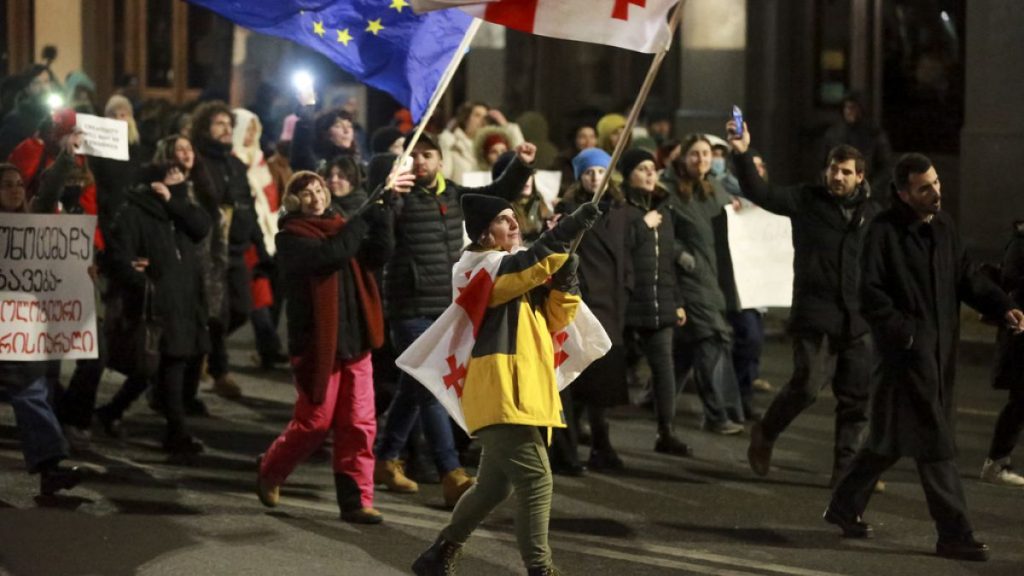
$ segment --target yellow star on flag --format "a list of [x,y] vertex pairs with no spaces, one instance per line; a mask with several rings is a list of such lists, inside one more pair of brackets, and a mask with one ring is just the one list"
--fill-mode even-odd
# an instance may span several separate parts
[[337,42],[348,46],[350,41],[354,38],[350,34],[349,28],[337,31]]
[[379,35],[379,32],[385,28],[381,23],[381,19],[377,19],[375,20],[369,20],[367,25],[366,31],[371,33],[375,35]]
[[322,38],[325,34],[325,29],[322,21],[318,21],[313,23],[313,33]]
[[392,0],[390,7],[394,9],[401,14],[403,8],[410,6],[405,0]]

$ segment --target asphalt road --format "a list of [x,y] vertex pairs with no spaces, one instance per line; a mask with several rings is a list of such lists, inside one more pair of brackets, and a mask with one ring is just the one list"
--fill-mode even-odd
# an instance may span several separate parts
[[[828,500],[834,400],[826,393],[777,443],[773,470],[767,478],[754,478],[745,461],[748,436],[718,437],[697,430],[697,397],[681,395],[677,426],[695,451],[695,458],[682,459],[654,454],[654,424],[647,411],[630,407],[614,413],[612,434],[628,469],[616,475],[591,473],[582,478],[556,477],[550,536],[556,562],[568,575],[688,574],[825,576],[830,575],[1024,575],[1024,491],[982,484],[977,477],[1003,396],[987,386],[989,349],[974,345],[962,364],[959,385],[959,460],[976,534],[993,548],[993,560],[984,564],[950,562],[933,556],[934,532],[912,461],[902,461],[885,477],[889,490],[873,499],[866,518],[877,527],[874,540],[849,542],[819,518]],[[242,574],[246,575],[407,574],[413,558],[431,542],[448,517],[437,485],[424,485],[420,494],[405,497],[379,491],[376,504],[386,517],[382,526],[357,527],[338,521],[328,454],[322,451],[297,470],[283,490],[282,506],[272,511],[261,507],[254,494],[254,457],[267,446],[288,419],[294,394],[286,371],[263,373],[239,368],[246,395],[241,401],[227,401],[203,392],[213,417],[193,420],[193,429],[208,447],[195,466],[170,465],[158,447],[163,421],[141,401],[127,416],[128,439],[114,442],[94,433],[93,450],[74,459],[91,470],[89,481],[66,496],[48,499],[36,498],[36,478],[25,475],[9,405],[0,405],[0,573],[15,575]],[[500,507],[467,545],[462,574],[496,576],[524,573],[514,543],[511,505]],[[784,382],[791,367],[788,343],[776,339],[765,349],[763,375],[778,385]],[[246,335],[233,339],[232,361],[241,368],[248,362]],[[110,396],[122,378],[108,374],[100,397]],[[756,401],[764,408],[771,396],[761,394]]]

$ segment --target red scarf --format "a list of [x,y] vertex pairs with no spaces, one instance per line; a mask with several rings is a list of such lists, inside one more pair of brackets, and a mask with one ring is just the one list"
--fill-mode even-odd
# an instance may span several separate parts
[[[327,384],[335,363],[337,348],[339,305],[339,282],[337,273],[310,277],[310,295],[318,310],[313,316],[313,333],[310,345],[303,353],[294,368],[299,383],[309,399],[316,404],[322,403],[326,392]],[[383,313],[380,294],[374,276],[363,271],[356,258],[351,258],[350,265],[364,318],[366,322],[370,347],[375,350],[383,344],[384,336]],[[283,230],[301,237],[325,240],[338,234],[345,227],[345,219],[335,214],[326,218],[292,218],[285,221]]]

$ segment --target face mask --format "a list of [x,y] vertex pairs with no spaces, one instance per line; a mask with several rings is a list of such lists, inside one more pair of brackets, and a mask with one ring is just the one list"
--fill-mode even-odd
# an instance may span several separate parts
[[719,175],[725,172],[725,158],[712,158],[710,172],[714,175]]

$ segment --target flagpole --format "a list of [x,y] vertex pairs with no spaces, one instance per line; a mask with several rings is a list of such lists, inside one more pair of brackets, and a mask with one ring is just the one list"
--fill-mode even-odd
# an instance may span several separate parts
[[[406,162],[436,110],[439,103],[451,82],[480,27],[483,20],[474,17],[473,21],[467,29],[462,40],[431,97],[429,104],[411,137],[405,143],[403,151],[393,164],[392,173]],[[387,185],[387,181],[383,187],[371,192],[370,196],[356,212],[356,214],[360,213],[368,206],[378,201],[383,194]]]
[[[641,111],[647,100],[661,66],[673,44],[676,32],[681,22],[683,9],[687,0],[680,0],[676,7],[669,24],[669,37],[664,48],[655,55],[643,84],[628,117],[622,133],[613,152],[609,166],[591,202],[597,204],[608,189],[611,179],[611,175],[631,138],[632,131],[638,120]],[[569,253],[575,253],[582,239],[582,233],[574,240]]]

